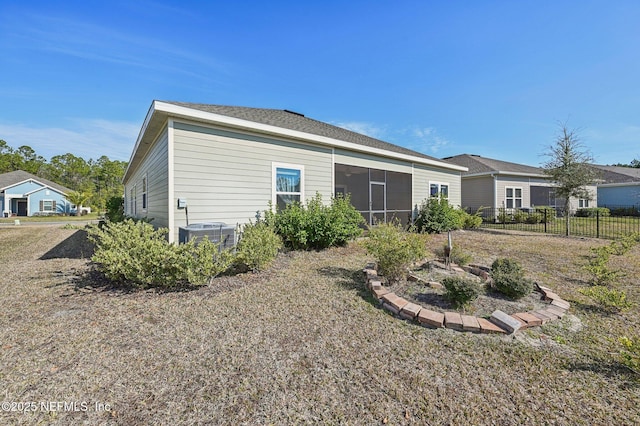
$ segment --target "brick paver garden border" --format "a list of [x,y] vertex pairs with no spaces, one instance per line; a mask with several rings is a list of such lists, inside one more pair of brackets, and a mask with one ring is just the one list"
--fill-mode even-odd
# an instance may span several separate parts
[[[367,287],[383,308],[401,318],[417,322],[423,326],[430,328],[446,328],[460,331],[480,333],[507,334],[513,334],[520,330],[545,324],[563,317],[570,307],[570,303],[562,299],[549,288],[536,284],[536,290],[542,294],[542,300],[548,303],[545,308],[527,312],[518,312],[510,315],[500,310],[494,311],[488,320],[484,318],[461,314],[457,312],[439,312],[430,310],[408,301],[392,292],[383,285],[382,277],[378,276],[376,265],[372,263],[368,263],[363,270]],[[452,269],[469,272],[486,280],[490,279],[490,268],[474,265],[463,267],[452,265]],[[410,275],[408,280],[421,282],[433,288],[442,288],[442,284],[435,282],[426,282],[414,275]]]

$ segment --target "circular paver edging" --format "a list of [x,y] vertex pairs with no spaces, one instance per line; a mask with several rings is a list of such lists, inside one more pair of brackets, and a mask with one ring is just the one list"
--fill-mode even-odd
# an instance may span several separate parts
[[[383,286],[374,263],[368,263],[363,270],[367,287],[383,308],[404,319],[415,321],[426,327],[433,328],[446,328],[460,331],[481,333],[512,334],[520,330],[545,324],[563,317],[570,307],[570,303],[562,299],[549,288],[536,284],[536,290],[542,294],[542,299],[549,304],[546,308],[533,311],[516,313],[509,315],[500,310],[494,311],[489,319],[461,314],[457,312],[447,312],[443,313],[430,310],[408,301],[392,292]],[[452,264],[451,268],[471,273],[485,279],[489,279],[489,268],[474,265],[462,268]],[[410,275],[409,279],[416,281],[423,281],[419,277]],[[426,283],[432,286],[441,285],[437,283]]]

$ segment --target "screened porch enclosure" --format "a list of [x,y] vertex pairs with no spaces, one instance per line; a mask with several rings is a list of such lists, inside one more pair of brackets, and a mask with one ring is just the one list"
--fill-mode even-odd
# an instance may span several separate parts
[[335,164],[335,196],[350,194],[352,204],[363,216],[369,225],[381,222],[388,222],[397,219],[404,225],[410,223],[412,211],[412,174],[341,164]]

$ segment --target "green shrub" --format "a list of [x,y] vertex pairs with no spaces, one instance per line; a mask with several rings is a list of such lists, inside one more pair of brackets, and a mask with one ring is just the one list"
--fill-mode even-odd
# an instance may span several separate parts
[[527,217],[524,221],[528,224],[537,224],[542,223],[544,219],[543,218],[542,214],[540,213],[534,212],[536,213],[528,213]]
[[581,208],[576,211],[575,216],[578,217],[597,217],[595,216],[604,217],[610,217],[610,211],[608,208],[600,207],[595,207],[593,208]]
[[391,282],[398,281],[406,276],[407,270],[410,264],[423,258],[426,256],[425,237],[411,232],[404,231],[399,224],[386,223],[377,225],[369,228],[369,234],[367,239],[365,240],[364,245],[370,255],[374,256],[378,266],[378,271],[383,275]]
[[414,223],[415,228],[418,232],[425,233],[439,233],[462,228],[464,221],[462,213],[467,213],[450,205],[447,199],[430,198],[422,203],[419,209],[417,217]]
[[519,299],[530,294],[533,291],[534,285],[533,281],[525,278],[524,273],[521,267],[515,260],[504,258],[499,258],[494,261],[492,265],[491,275],[493,280],[493,287],[502,294],[514,299]]
[[584,268],[592,274],[592,284],[599,286],[604,286],[611,285],[624,276],[624,272],[617,270],[611,270],[608,266],[608,262],[613,251],[611,246],[591,248],[593,255],[589,260],[588,264]]
[[250,270],[255,272],[264,269],[270,265],[277,256],[279,249],[282,248],[282,241],[279,235],[275,233],[274,229],[263,222],[259,222],[255,224],[251,223],[244,225],[241,240],[237,243],[236,260],[237,264],[242,265]]
[[483,220],[481,215],[481,211],[476,212],[476,214],[470,214],[464,211],[465,210],[460,210],[462,218],[462,229],[478,229],[481,225]]
[[623,348],[621,352],[621,356],[623,364],[624,364],[637,374],[640,374],[640,338],[629,338],[625,336],[619,339],[620,343]]
[[315,197],[309,200],[306,206],[299,203],[290,203],[286,208],[275,213],[268,211],[264,213],[267,223],[273,226],[276,231],[282,238],[285,245],[294,250],[322,249],[334,246],[341,246],[362,234],[362,226],[365,221],[361,214],[351,205],[349,196],[345,197],[340,196],[332,199],[329,207],[323,204],[321,194],[317,193]]
[[[471,260],[472,256],[461,249],[460,246],[455,243],[453,243],[452,249],[450,253],[450,260],[454,263],[462,266],[468,264]],[[435,250],[435,254],[439,257],[445,258],[445,251],[449,243],[445,243],[440,249]]]
[[498,211],[497,221],[500,223],[504,223],[511,222],[514,220],[513,214],[508,211],[507,209],[503,208],[499,208]]
[[124,208],[124,198],[120,196],[115,196],[108,199],[106,203],[106,211],[105,216],[109,221],[114,222],[121,222],[125,219]]
[[555,219],[556,211],[553,207],[547,206],[539,206],[535,207],[535,212],[540,215],[540,223],[550,223]]
[[476,299],[480,293],[479,285],[473,281],[465,280],[459,277],[448,277],[442,280],[442,284],[446,290],[445,297],[458,307],[464,307],[471,301]]
[[88,229],[89,238],[96,245],[92,259],[99,269],[109,280],[126,283],[141,287],[175,288],[190,285],[200,285],[208,283],[211,279],[229,268],[234,256],[228,251],[219,251],[219,247],[206,239],[201,240],[196,246],[195,241],[179,245],[168,243],[165,236],[168,232],[167,228],[154,229],[149,223],[127,219],[121,222],[108,222],[103,228],[93,227]]
[[595,301],[602,309],[612,312],[618,312],[626,310],[633,306],[627,299],[625,291],[611,289],[605,286],[599,285],[591,287],[580,289],[579,292]]
[[513,214],[513,221],[517,223],[523,223],[527,222],[529,215],[527,212],[520,210],[515,210]]
[[630,233],[613,241],[610,245],[611,253],[618,256],[627,254],[632,248],[640,242],[640,233]]

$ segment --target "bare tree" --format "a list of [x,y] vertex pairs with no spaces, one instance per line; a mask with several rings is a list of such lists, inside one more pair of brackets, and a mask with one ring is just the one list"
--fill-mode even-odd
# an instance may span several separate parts
[[591,165],[593,161],[592,155],[584,149],[576,130],[567,128],[566,123],[559,123],[560,131],[554,142],[544,154],[549,159],[542,167],[545,173],[556,185],[555,190],[556,194],[564,199],[564,212],[566,224],[566,235],[570,235],[570,202],[572,198],[590,199],[591,195],[586,187],[594,182],[597,177],[597,173]]

